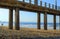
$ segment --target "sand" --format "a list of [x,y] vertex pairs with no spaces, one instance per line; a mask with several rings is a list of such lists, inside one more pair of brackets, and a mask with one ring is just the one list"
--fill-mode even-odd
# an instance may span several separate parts
[[39,30],[35,28],[20,28],[20,30],[14,30],[16,29],[11,30],[7,28],[9,27],[0,27],[0,39],[4,38],[9,39],[60,39],[60,30]]

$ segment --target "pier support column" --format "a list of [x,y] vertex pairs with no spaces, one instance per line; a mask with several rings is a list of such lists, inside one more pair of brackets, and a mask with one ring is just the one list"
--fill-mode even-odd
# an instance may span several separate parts
[[19,8],[16,8],[15,11],[15,29],[18,30],[20,29],[19,24]]
[[60,29],[60,14],[59,16],[59,31]]
[[38,5],[38,0],[34,0],[34,4],[37,5]]
[[56,30],[56,15],[54,15],[54,30]]
[[44,16],[44,30],[47,30],[47,13],[45,11]]
[[40,29],[40,13],[38,11],[37,16],[37,28]]
[[13,29],[13,9],[11,8],[9,8],[9,29]]
[[22,1],[25,2],[25,0]]
[[31,0],[29,0],[30,5],[31,4]]

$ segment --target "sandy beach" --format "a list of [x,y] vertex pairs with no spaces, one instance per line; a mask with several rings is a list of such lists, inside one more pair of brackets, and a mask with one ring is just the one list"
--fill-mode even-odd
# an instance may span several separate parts
[[52,1],[54,0],[0,0],[0,39],[60,39],[60,1],[56,0]]
[[20,28],[20,30],[14,30],[16,29],[11,30],[7,28],[9,27],[0,27],[0,39],[4,39],[2,38],[9,39],[60,39],[60,30],[41,30],[43,29],[39,30],[35,28]]

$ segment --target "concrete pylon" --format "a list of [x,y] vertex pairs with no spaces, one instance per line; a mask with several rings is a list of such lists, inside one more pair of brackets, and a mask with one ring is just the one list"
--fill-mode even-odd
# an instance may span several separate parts
[[59,16],[59,31],[60,29],[60,14]]
[[18,30],[20,29],[19,24],[19,8],[15,8],[15,29]]
[[13,29],[13,9],[11,8],[9,8],[9,29]]
[[40,12],[38,12],[37,15],[37,28],[40,29]]
[[34,4],[37,5],[38,5],[38,0],[34,0]]
[[54,30],[56,30],[56,15],[54,15]]
[[44,30],[47,30],[47,13],[45,11],[44,16]]

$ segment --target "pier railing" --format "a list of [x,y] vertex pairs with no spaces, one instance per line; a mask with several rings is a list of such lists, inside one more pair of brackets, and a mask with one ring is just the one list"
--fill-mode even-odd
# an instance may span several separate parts
[[[35,5],[44,7],[52,9],[59,10],[60,10],[60,6],[57,6],[56,5],[48,3],[42,1],[38,2],[38,0],[33,0],[35,1],[31,0],[26,0],[28,1],[24,0],[20,0],[18,1],[23,2]],[[57,9],[55,8],[57,7]]]
[[[28,1],[24,0],[16,0],[10,1],[12,0],[8,1],[4,0],[0,0],[1,3],[1,1],[6,2],[7,2],[11,3],[9,2],[13,3],[20,2],[27,3],[33,5],[40,6],[52,9],[58,10],[60,10],[60,6],[57,6],[56,5],[48,3],[41,1],[38,2],[38,0],[26,0]],[[57,9],[55,8],[57,7]]]

